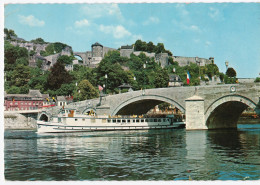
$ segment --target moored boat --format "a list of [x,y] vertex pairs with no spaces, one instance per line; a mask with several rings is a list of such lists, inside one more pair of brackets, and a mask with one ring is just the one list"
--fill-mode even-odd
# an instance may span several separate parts
[[113,117],[105,115],[97,116],[93,113],[85,114],[78,114],[77,110],[69,109],[61,109],[57,116],[50,117],[50,120],[45,120],[41,119],[37,120],[37,133],[64,132],[75,132],[98,131],[121,130],[131,130],[154,129],[162,129],[181,128],[185,127],[185,123],[180,120],[176,120],[173,115],[162,117],[137,116],[133,115],[134,116],[113,116]]

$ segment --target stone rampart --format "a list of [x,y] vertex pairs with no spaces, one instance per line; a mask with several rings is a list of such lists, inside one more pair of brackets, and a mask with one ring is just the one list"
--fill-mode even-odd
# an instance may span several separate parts
[[4,112],[4,129],[36,129],[36,126],[37,114],[26,114],[14,113],[10,113]]

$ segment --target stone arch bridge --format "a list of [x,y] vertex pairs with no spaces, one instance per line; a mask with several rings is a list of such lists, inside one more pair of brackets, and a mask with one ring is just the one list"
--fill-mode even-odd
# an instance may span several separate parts
[[147,112],[156,105],[162,102],[166,102],[172,104],[181,110],[186,116],[186,129],[205,129],[228,128],[235,128],[240,115],[248,106],[254,109],[259,101],[260,83],[254,83],[252,84],[234,84],[224,85],[180,87],[164,88],[150,89],[135,91],[119,94],[106,96],[99,99],[95,99],[87,100],[70,104],[69,107],[77,108],[79,112],[84,113],[93,110],[99,115],[107,114],[108,115],[128,115],[135,114],[139,115]]

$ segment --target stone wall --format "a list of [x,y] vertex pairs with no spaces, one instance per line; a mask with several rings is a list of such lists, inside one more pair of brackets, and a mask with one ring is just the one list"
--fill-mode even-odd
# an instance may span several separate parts
[[131,58],[130,57],[130,56],[133,52],[134,51],[133,48],[131,49],[120,49],[120,56],[125,57]]
[[206,64],[210,64],[214,63],[214,58],[211,57],[208,59],[196,57],[187,57],[177,56],[173,56],[173,60],[174,62],[178,62],[181,67],[188,65],[191,63],[195,63],[195,64],[197,63],[199,65],[198,63],[200,63],[200,66],[205,66]]
[[108,53],[110,51],[118,51],[116,49],[107,47],[103,47],[103,56],[101,57],[104,57],[106,53]]
[[37,114],[25,114],[13,113],[9,113],[5,112],[4,115],[4,128],[7,129],[36,129],[36,126]]

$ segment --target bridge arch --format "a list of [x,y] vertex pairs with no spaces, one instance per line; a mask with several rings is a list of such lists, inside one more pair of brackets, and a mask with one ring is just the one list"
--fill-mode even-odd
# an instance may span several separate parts
[[124,115],[139,114],[144,114],[146,113],[155,106],[163,102],[170,103],[168,104],[172,104],[175,106],[183,113],[185,113],[185,109],[181,104],[174,100],[163,96],[157,95],[141,95],[139,96],[133,97],[124,101],[123,101],[112,111],[111,115],[117,115],[115,114]]
[[41,112],[38,116],[38,120],[48,122],[50,119],[50,115],[49,114],[45,112]]
[[250,99],[244,96],[237,94],[233,94],[235,95],[227,95],[220,98],[216,100],[212,103],[210,105],[206,110],[205,113],[205,117],[206,125],[208,129],[227,128],[236,128],[237,126],[237,122],[240,116],[244,110],[248,107],[250,107],[254,109],[256,107],[256,103]]

